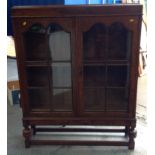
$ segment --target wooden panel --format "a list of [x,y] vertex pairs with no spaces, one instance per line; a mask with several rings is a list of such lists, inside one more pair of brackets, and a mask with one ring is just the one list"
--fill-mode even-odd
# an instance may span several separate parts
[[85,5],[69,6],[71,5],[66,6],[62,5],[56,6],[27,6],[13,7],[12,13],[13,17],[27,17],[25,16],[34,17],[62,17],[63,14],[63,17],[83,16],[102,16],[121,15],[141,15],[142,13],[142,5],[132,4],[125,4],[127,5],[122,4],[119,5]]

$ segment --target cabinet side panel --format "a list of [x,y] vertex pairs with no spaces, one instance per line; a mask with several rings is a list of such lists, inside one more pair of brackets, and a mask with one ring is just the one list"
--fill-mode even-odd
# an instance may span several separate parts
[[22,35],[21,35],[19,23],[20,23],[18,18],[13,18],[13,27],[14,35],[15,45],[16,53],[17,63],[19,79],[20,88],[21,100],[21,104],[23,112],[23,116],[24,116],[28,115],[29,111],[29,106],[26,94],[26,80],[25,78],[26,76],[24,64],[24,55],[22,41]]
[[140,46],[140,39],[141,27],[142,17],[140,16],[138,17],[137,15],[137,24],[135,24],[133,31],[133,36],[134,34],[133,39],[132,49],[131,58],[131,72],[130,79],[131,77],[130,93],[130,98],[131,100],[130,99],[129,113],[131,118],[135,118],[136,116],[136,106],[137,90],[138,73],[139,56]]

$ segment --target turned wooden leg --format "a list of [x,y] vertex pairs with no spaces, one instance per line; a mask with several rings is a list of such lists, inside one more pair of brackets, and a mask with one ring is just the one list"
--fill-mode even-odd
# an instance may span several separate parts
[[135,146],[135,140],[134,139],[137,135],[137,131],[135,130],[135,126],[131,126],[129,130],[129,144],[128,148],[131,150],[133,150]]
[[23,135],[25,139],[25,148],[29,148],[30,146],[31,134],[31,130],[28,126],[27,124],[25,127],[24,125],[23,134]]
[[36,135],[36,126],[35,125],[31,125],[31,130],[32,128],[33,135]]

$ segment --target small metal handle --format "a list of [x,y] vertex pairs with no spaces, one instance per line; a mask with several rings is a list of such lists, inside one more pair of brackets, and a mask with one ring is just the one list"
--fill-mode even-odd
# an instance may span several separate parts
[[130,23],[134,22],[134,19],[130,19],[129,22],[132,22]]
[[24,20],[22,23],[22,26],[26,26],[27,24],[26,20],[25,22]]

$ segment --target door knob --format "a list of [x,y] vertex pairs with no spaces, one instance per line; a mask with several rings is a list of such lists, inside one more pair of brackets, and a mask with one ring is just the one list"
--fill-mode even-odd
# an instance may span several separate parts
[[24,20],[22,23],[22,26],[26,26],[27,24],[26,20],[25,22]]
[[134,22],[134,19],[130,19],[129,21],[130,23]]

